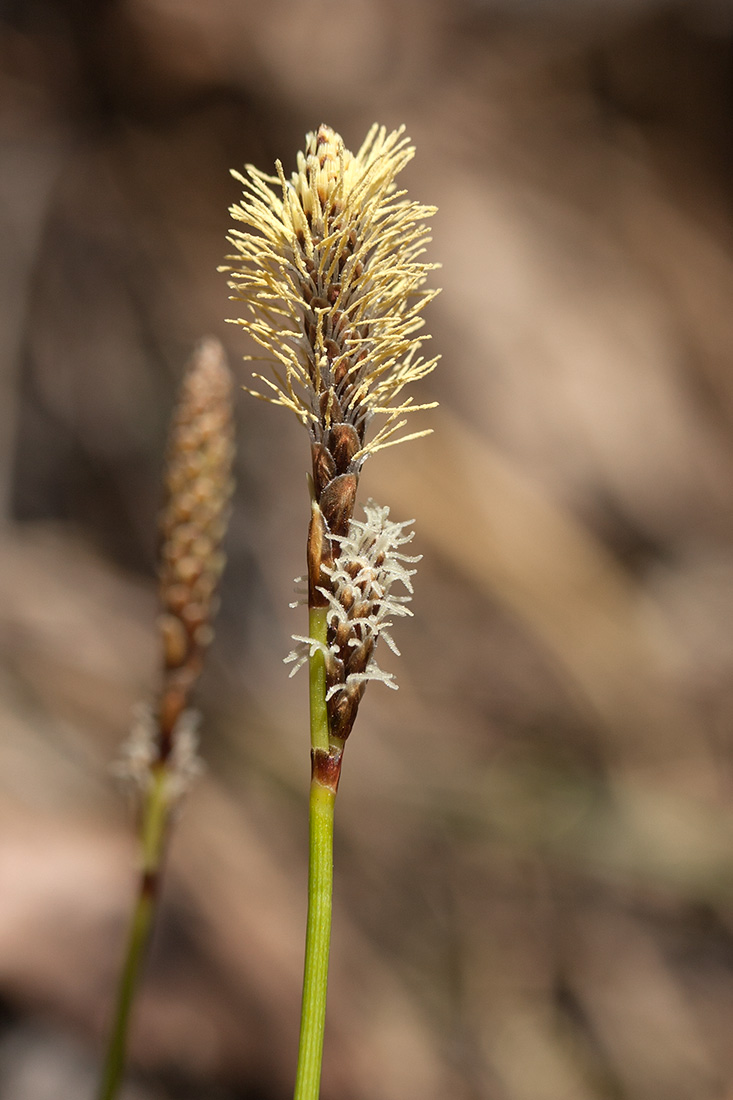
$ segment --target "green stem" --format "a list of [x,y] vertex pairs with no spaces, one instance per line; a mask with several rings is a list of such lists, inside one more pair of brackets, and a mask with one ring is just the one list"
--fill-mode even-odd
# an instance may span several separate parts
[[[326,681],[325,662],[322,652],[316,651],[310,659],[310,716],[312,771],[309,807],[309,864],[307,925],[300,1036],[294,1100],[318,1100],[319,1095],[325,1020],[332,908],[334,811],[343,743],[330,740],[326,698]],[[312,608],[309,613],[309,635],[325,645],[327,636],[326,609]]]
[[157,898],[157,890],[170,806],[167,791],[167,772],[164,763],[154,767],[151,786],[146,797],[141,831],[142,869],[137,900],[131,919],[125,957],[118,988],[116,1008],[109,1041],[101,1084],[98,1096],[99,1100],[114,1100],[120,1086],[124,1068],[126,1044],[131,1010],[139,979],[141,966],[150,936]]
[[309,819],[310,831],[308,909],[300,1038],[294,1100],[318,1100],[319,1093],[325,1020],[332,906],[333,850],[333,827],[336,790],[326,786],[314,775],[311,782]]
[[[309,687],[311,748],[313,752],[318,751],[329,752],[329,729],[326,702],[326,671],[323,653],[317,650],[309,660]],[[327,646],[327,608],[310,608],[309,613],[309,637]]]

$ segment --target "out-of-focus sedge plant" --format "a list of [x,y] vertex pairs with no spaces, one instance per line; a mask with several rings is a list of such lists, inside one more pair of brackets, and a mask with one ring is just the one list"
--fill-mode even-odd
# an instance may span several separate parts
[[220,547],[228,521],[234,447],[231,376],[220,341],[208,337],[195,351],[184,379],[170,431],[164,477],[165,501],[160,520],[159,586],[162,663],[161,685],[155,705],[140,707],[131,734],[124,745],[117,772],[130,782],[138,803],[141,868],[137,898],[132,916],[98,1100],[113,1100],[121,1084],[130,1014],[158,900],[164,853],[171,820],[191,782],[201,768],[197,752],[197,714],[190,706],[191,694],[201,671],[204,653],[211,640],[217,585],[225,561]]
[[[229,240],[236,251],[225,268],[234,299],[244,302],[247,315],[236,320],[262,348],[272,377],[254,374],[265,390],[249,392],[292,411],[307,429],[312,443],[311,518],[307,541],[308,634],[293,636],[299,647],[286,659],[309,664],[311,753],[309,896],[300,1041],[295,1100],[317,1100],[320,1084],[331,919],[333,814],[343,752],[368,680],[396,687],[393,676],[380,670],[373,657],[379,636],[397,652],[388,631],[393,617],[408,614],[414,558],[399,552],[412,538],[407,523],[391,523],[388,508],[367,502],[364,521],[353,518],[360,471],[369,454],[427,432],[400,434],[408,413],[433,406],[415,404],[404,388],[432,371],[437,359],[422,356],[422,310],[438,291],[423,289],[430,266],[421,260],[429,238],[424,224],[435,208],[417,204],[396,189],[395,178],[415,154],[402,130],[389,133],[375,124],[357,154],[347,151],[340,136],[324,124],[310,134],[289,180],[278,160],[274,177],[247,165],[246,175],[234,174],[244,186],[244,200],[230,212],[245,228],[232,230]],[[384,417],[376,432],[370,432],[375,417]]]

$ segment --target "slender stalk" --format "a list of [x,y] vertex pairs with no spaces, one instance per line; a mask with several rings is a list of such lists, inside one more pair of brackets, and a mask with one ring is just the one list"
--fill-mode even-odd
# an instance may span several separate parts
[[333,787],[324,786],[315,773],[311,781],[309,819],[310,833],[308,909],[300,1038],[294,1100],[317,1100],[319,1094],[325,1020],[332,907],[333,855],[333,829],[336,792]]
[[145,800],[141,832],[142,866],[137,900],[130,922],[125,958],[119,982],[116,1006],[99,1094],[99,1100],[115,1100],[122,1080],[131,1010],[153,922],[157,898],[157,889],[164,848],[170,805],[166,789],[168,776],[166,765],[161,762],[152,772],[152,781]]
[[[317,650],[309,659],[309,689],[310,713],[311,751],[329,752],[329,728],[326,701],[326,671],[323,653]],[[326,608],[309,608],[309,637],[325,646],[327,642]]]
[[[309,805],[309,861],[308,906],[300,1036],[294,1100],[318,1100],[319,1095],[326,1006],[332,909],[334,812],[343,743],[330,740],[326,698],[326,673],[323,652],[315,651],[310,659],[310,713],[312,768]],[[311,608],[309,612],[310,638],[326,643],[326,608]]]

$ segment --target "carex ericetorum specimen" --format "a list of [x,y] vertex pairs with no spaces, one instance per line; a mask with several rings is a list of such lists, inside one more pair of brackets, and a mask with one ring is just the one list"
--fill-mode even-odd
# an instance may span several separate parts
[[159,581],[161,660],[161,680],[154,705],[140,708],[117,771],[131,783],[138,802],[140,820],[141,872],[136,906],[133,912],[99,1097],[110,1100],[117,1094],[122,1077],[129,1018],[156,907],[165,844],[172,815],[200,766],[197,754],[196,713],[191,707],[191,696],[202,667],[204,653],[212,637],[212,622],[216,609],[216,591],[224,560],[220,547],[228,521],[234,447],[231,375],[220,342],[210,337],[199,344],[185,375],[170,431],[164,477],[165,498],[159,529]]
[[390,522],[388,508],[367,502],[364,521],[353,518],[360,472],[369,454],[426,432],[402,433],[408,414],[431,406],[415,404],[405,387],[429,374],[437,360],[423,356],[422,310],[438,291],[424,288],[431,266],[422,259],[429,238],[424,222],[435,210],[408,199],[394,181],[415,153],[401,129],[390,133],[375,125],[355,155],[332,129],[322,124],[307,140],[289,179],[278,161],[273,176],[248,165],[245,176],[234,173],[244,186],[243,200],[230,211],[240,225],[229,238],[235,250],[225,267],[234,299],[244,302],[244,316],[236,320],[261,347],[269,372],[255,375],[260,387],[249,392],[291,410],[309,431],[311,450],[312,512],[307,542],[308,636],[295,636],[300,648],[290,657],[300,663],[309,660],[312,759],[309,900],[301,1032],[295,1100],[316,1100],[319,1090],[331,914],[333,812],[344,744],[351,730],[368,680],[394,681],[375,664],[374,651],[379,635],[395,649],[387,631],[391,617],[406,614],[415,559],[398,552],[413,537],[404,530],[410,524]]

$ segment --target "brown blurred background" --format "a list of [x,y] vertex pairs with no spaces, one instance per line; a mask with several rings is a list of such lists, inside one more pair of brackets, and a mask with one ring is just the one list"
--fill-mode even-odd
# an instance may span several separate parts
[[[371,459],[362,490],[418,524],[415,619],[397,624],[399,694],[371,686],[347,752],[339,805],[333,959],[323,1098],[335,1100],[732,1100],[733,1072],[733,5],[725,2],[441,0],[6,0],[0,7],[0,1090],[3,1100],[91,1099],[136,872],[131,812],[108,774],[136,702],[155,686],[155,524],[166,423],[185,360],[201,334],[220,335],[243,382],[249,373],[220,274],[230,204],[239,197],[229,167],[293,165],[306,131],[326,120],[357,147],[372,121],[406,126],[419,151],[404,177],[415,198],[438,205],[431,258],[444,264],[427,324],[444,359],[418,396],[441,401],[430,438]],[[308,761],[305,674],[289,681],[282,661],[304,616],[288,608],[305,541],[307,440],[293,418],[241,394],[237,495],[217,638],[199,695],[207,773],[190,797],[173,838],[162,911],[133,1030],[128,1100],[285,1100],[294,1073],[304,921]]]

